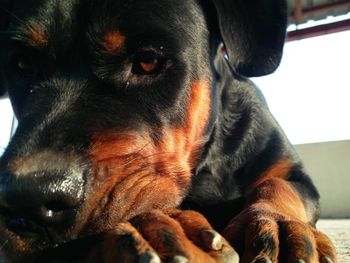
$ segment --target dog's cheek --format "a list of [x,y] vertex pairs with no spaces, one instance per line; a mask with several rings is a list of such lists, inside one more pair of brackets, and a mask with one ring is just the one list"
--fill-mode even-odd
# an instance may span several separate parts
[[162,154],[147,132],[101,132],[93,134],[93,143],[89,151],[89,156],[92,166],[92,172],[86,184],[86,199],[84,203],[77,228],[75,231],[79,232],[84,231],[81,227],[88,226],[89,230],[94,232],[99,231],[104,231],[110,229],[115,223],[129,219],[135,215],[155,209],[169,208],[177,206],[182,199],[185,190],[189,184],[189,169],[186,167],[179,167],[179,162],[173,154],[169,155],[163,159]]
[[211,112],[211,95],[209,78],[203,78],[203,80],[192,81],[188,98],[186,113],[183,122],[162,131],[163,136],[159,147],[161,152],[170,153],[176,153],[175,157],[178,162],[184,164],[190,171],[195,167],[199,157],[200,152],[207,140],[206,136],[206,130],[208,125],[210,110]]
[[139,214],[155,209],[165,209],[177,207],[187,193],[191,182],[191,172],[195,166],[201,149],[205,142],[203,136],[208,120],[210,108],[210,93],[208,81],[194,81],[191,86],[186,111],[186,116],[183,122],[169,127],[163,127],[158,131],[153,131],[161,135],[158,140],[154,140],[148,132],[126,131],[119,132],[115,131],[97,132],[92,137],[93,142],[88,154],[92,164],[93,172],[87,184],[86,199],[81,217],[97,228],[92,231],[102,231],[111,228],[117,222],[129,219]]
[[187,139],[187,143],[185,151],[190,154],[189,159],[192,168],[196,167],[196,163],[200,153],[200,150],[206,142],[204,135],[208,124],[209,116],[211,109],[211,95],[209,78],[203,78],[202,80],[194,81],[191,86],[191,91],[190,98],[188,106],[188,111],[186,121],[184,125],[185,129],[185,133],[184,135]]

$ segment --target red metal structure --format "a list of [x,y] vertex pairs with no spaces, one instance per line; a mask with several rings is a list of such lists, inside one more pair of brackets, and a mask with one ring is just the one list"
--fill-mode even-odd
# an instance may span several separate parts
[[[327,0],[289,0],[289,20],[290,24],[294,24],[298,25],[306,22],[310,20],[315,20],[315,21],[324,19],[330,16],[337,16],[346,14],[350,13],[350,1],[348,0],[333,1]],[[333,33],[350,30],[350,19],[340,21],[336,22],[292,31],[288,33],[287,41],[301,40],[301,39],[323,35]]]

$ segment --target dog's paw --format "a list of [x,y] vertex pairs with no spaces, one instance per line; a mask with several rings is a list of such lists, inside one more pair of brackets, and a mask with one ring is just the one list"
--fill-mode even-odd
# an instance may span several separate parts
[[160,263],[161,261],[158,255],[145,239],[141,235],[136,228],[128,222],[126,223],[120,223],[107,233],[103,234],[103,240],[97,248],[92,255],[87,261],[92,263],[93,262],[103,262],[107,263],[118,262],[129,263],[133,262],[152,263]]
[[202,215],[193,211],[182,211],[178,210],[160,211],[156,210],[151,212],[140,215],[128,222],[118,223],[108,232],[71,241],[59,246],[39,253],[35,262],[75,262],[94,263],[98,262],[109,263],[115,262],[126,263],[156,263],[165,262],[182,263],[186,262],[203,263],[239,263],[238,255],[225,239],[213,229]]
[[129,222],[120,224],[106,235],[104,240],[103,251],[104,262],[148,262],[152,263],[165,262],[183,263],[186,262],[227,262],[238,263],[238,255],[234,250],[222,236],[213,230],[205,218],[197,212],[173,210],[164,212],[160,211],[155,211],[140,215]]
[[229,226],[224,230],[223,235],[238,251],[243,263],[273,263],[277,262],[296,263],[335,263],[337,262],[335,249],[331,241],[327,236],[310,225],[301,221],[267,210],[250,207],[245,210],[230,222]]
[[168,262],[228,262],[233,263],[238,262],[238,255],[223,237],[215,231],[212,228],[204,217],[199,213],[192,211],[171,210],[163,212],[159,211],[154,211],[150,213],[144,214],[132,220],[132,223],[149,243],[163,261]]

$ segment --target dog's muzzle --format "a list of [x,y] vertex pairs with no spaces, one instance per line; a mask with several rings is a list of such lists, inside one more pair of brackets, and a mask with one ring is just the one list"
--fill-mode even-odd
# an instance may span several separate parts
[[83,197],[83,172],[79,170],[44,170],[42,171],[32,171],[26,174],[15,175],[9,172],[2,172],[0,175],[0,218],[9,230],[19,235],[24,236],[34,233],[38,234],[39,229],[48,227],[51,228],[68,228],[74,221],[78,208],[82,201]]

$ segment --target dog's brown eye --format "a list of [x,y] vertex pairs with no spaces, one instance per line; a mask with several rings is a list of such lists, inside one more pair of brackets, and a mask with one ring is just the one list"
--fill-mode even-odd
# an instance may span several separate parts
[[158,60],[159,59],[154,58],[154,59],[147,61],[149,60],[140,61],[140,66],[144,72],[150,73],[154,72],[157,68],[159,63]]
[[13,67],[18,73],[26,75],[29,75],[33,74],[35,70],[34,67],[33,63],[30,58],[22,57],[14,57],[12,61],[12,65]]
[[162,69],[164,62],[164,60],[155,54],[151,53],[152,52],[148,52],[140,55],[135,59],[133,67],[133,73],[137,74],[141,74],[148,75],[158,73]]
[[22,73],[29,74],[33,73],[33,67],[32,63],[28,60],[20,60],[17,62],[17,66],[18,70],[22,72]]

